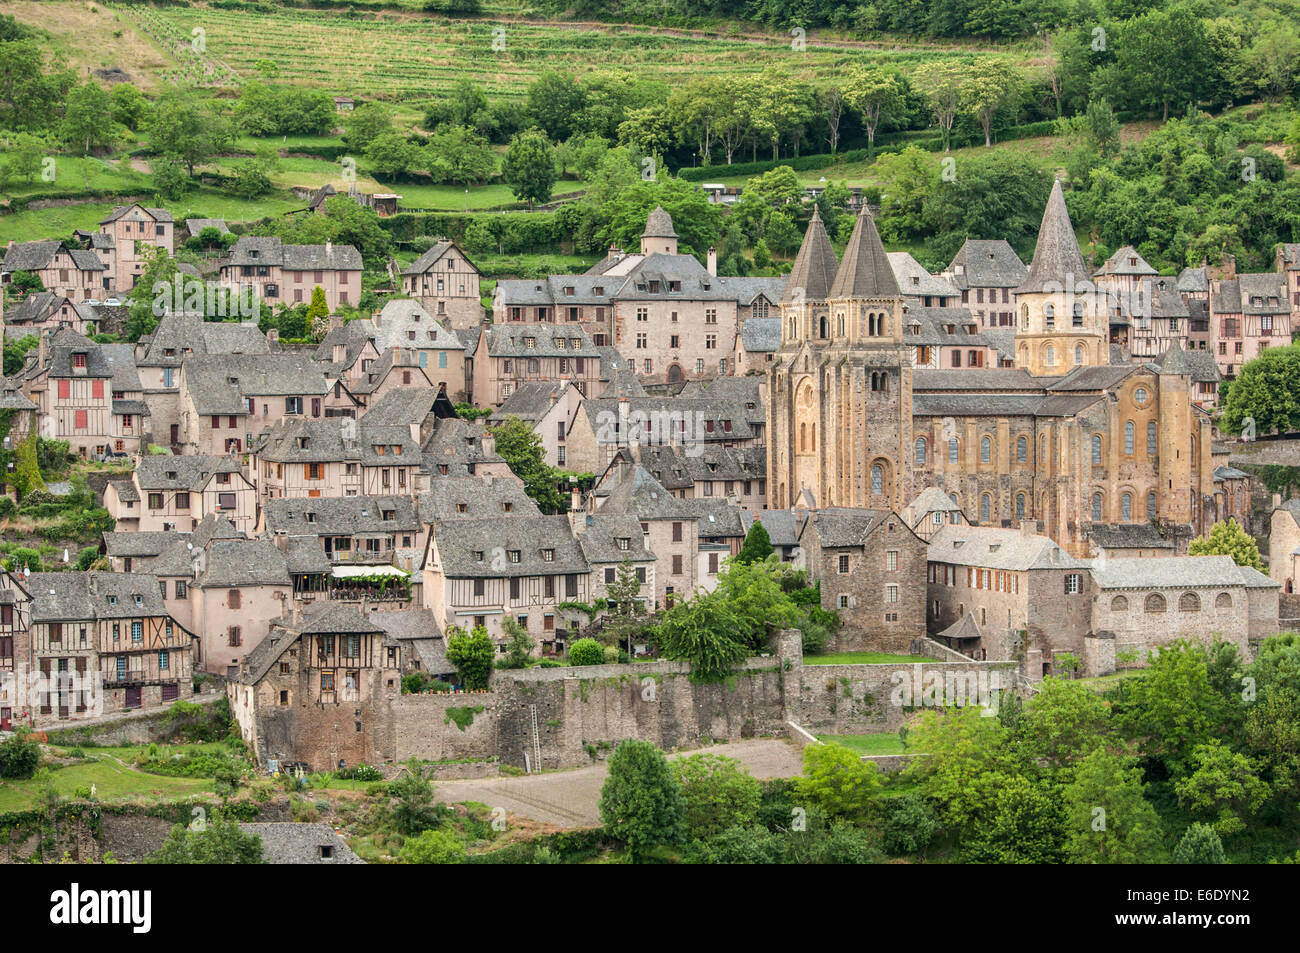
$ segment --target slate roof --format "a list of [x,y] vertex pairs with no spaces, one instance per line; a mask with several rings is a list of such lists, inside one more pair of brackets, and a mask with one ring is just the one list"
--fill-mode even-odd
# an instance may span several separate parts
[[1282,588],[1280,584],[1252,567],[1246,566],[1238,566],[1238,571],[1246,588]]
[[1167,350],[1154,361],[1161,374],[1176,374],[1190,376],[1193,382],[1217,382],[1222,380],[1214,354],[1208,350],[1193,349],[1185,350],[1175,339]]
[[190,534],[170,531],[139,531],[117,532],[102,533],[106,556],[115,557],[150,557],[159,555],[168,545],[177,540],[189,541]]
[[493,420],[502,420],[514,416],[534,424],[552,409],[568,382],[564,381],[526,381],[519,384],[513,392],[492,415]]
[[188,391],[198,413],[202,415],[246,415],[245,397],[276,397],[327,394],[329,387],[321,367],[303,354],[277,354],[251,355],[212,355],[196,356],[187,360],[184,365]]
[[[356,496],[331,498],[311,498],[301,497],[268,499],[262,502],[263,518],[267,534],[323,536],[328,535],[385,534],[417,531],[419,525],[415,502],[410,496]],[[384,512],[392,512],[394,517],[390,521],[383,518]]]
[[[448,520],[500,518],[541,515],[535,503],[524,491],[522,484],[513,477],[477,477],[448,475],[431,479],[428,491],[422,493],[419,502],[419,517],[424,522]],[[503,503],[511,503],[509,514],[505,511]],[[463,514],[458,508],[462,505],[466,508]]]
[[140,206],[136,203],[131,205],[115,206],[113,211],[98,223],[102,225],[117,221],[132,209],[138,207],[149,214],[156,222],[163,223],[174,221],[172,214],[164,208],[151,208]]
[[888,298],[898,296],[901,292],[870,211],[864,203],[827,297]]
[[453,247],[452,242],[444,240],[437,243],[424,252],[410,265],[403,269],[402,275],[416,275],[425,273]]
[[750,318],[743,323],[740,332],[741,343],[745,351],[751,354],[775,352],[781,345],[782,331],[780,318]]
[[229,456],[187,455],[145,455],[137,462],[135,470],[135,482],[143,491],[160,490],[201,491],[215,473],[234,473],[242,475],[242,468],[238,462]]
[[640,237],[660,237],[677,238],[671,217],[660,205],[648,214],[646,225]]
[[[464,351],[464,344],[456,333],[438,321],[414,299],[391,299],[385,303],[378,320],[373,325],[373,334],[377,349],[382,352],[390,348],[433,349],[448,351]],[[408,332],[415,332],[415,340],[410,339]]]
[[37,410],[37,405],[22,394],[17,385],[8,378],[0,376],[0,411],[9,410],[26,411]]
[[76,303],[64,296],[48,291],[28,293],[16,306],[5,313],[5,323],[9,325],[34,324],[43,323],[55,317],[55,313],[66,302],[73,313],[68,320],[97,321],[98,317],[92,306]]
[[890,511],[862,508],[851,508],[831,507],[810,512],[805,531],[810,526],[814,528],[820,545],[825,548],[855,547],[864,545],[867,535],[881,521],[891,515]]
[[224,219],[196,218],[185,219],[185,226],[189,237],[197,237],[206,228],[216,228],[222,235],[229,234],[229,229]]
[[290,581],[284,555],[271,541],[263,539],[212,539],[206,547],[205,564],[195,583],[201,587],[231,587],[269,585],[288,585]]
[[967,239],[942,275],[947,278],[960,289],[965,290],[977,287],[993,287],[1016,288],[1026,277],[1029,271],[1006,240],[989,240]]
[[1104,550],[1115,549],[1175,549],[1174,543],[1164,537],[1154,525],[1149,522],[1141,523],[1091,523],[1087,531],[1093,543]]
[[1180,292],[1187,293],[1209,292],[1209,283],[1206,267],[1201,267],[1187,267],[1180,272],[1177,279],[1177,287]]
[[[372,344],[377,355],[379,349],[374,343],[376,335],[375,329],[370,319],[360,319],[346,322],[340,326],[329,330],[313,352],[313,358],[324,365],[329,375],[338,377],[353,366],[366,350],[367,344]],[[344,347],[343,357],[339,360],[335,360],[335,348],[340,345]]]
[[1060,180],[1056,180],[1053,185],[1038,234],[1036,248],[1025,280],[1015,289],[1017,293],[1037,293],[1052,290],[1061,291],[1088,279],[1089,271],[1082,257],[1066,206]]
[[[243,833],[257,835],[261,840],[264,860],[269,864],[364,864],[365,862],[352,851],[342,837],[336,834],[329,825],[320,823],[272,822],[239,822]],[[322,859],[320,849],[323,845],[333,848],[333,857]]]
[[[585,573],[588,569],[585,557],[566,516],[510,516],[503,518],[460,520],[442,526],[433,534],[444,576],[467,578],[480,576],[509,577]],[[544,550],[553,551],[553,560],[547,561],[543,555]],[[511,552],[519,553],[519,562],[510,561]]]
[[284,245],[279,237],[271,236],[254,236],[244,235],[231,247],[229,261],[222,267],[263,266],[278,266],[292,270],[362,270],[362,258],[355,246],[344,244],[330,244],[328,254],[326,245]]
[[1217,284],[1217,292],[1213,296],[1213,310],[1218,313],[1241,313],[1245,315],[1271,315],[1286,314],[1290,312],[1284,275],[1277,273],[1239,274],[1235,278],[1222,281]]
[[756,511],[742,511],[742,518],[747,535],[755,519],[762,524],[768,533],[770,542],[773,547],[792,547],[797,545],[801,526],[796,514],[790,510],[780,510],[767,509]]
[[263,355],[271,353],[266,337],[254,323],[245,324],[238,322],[210,322],[191,315],[168,314],[161,317],[152,335],[144,343],[144,353],[137,363],[141,366],[179,367],[185,358],[194,355]]
[[[396,466],[406,465],[418,466],[420,462],[420,449],[408,426],[384,426],[359,423],[351,418],[335,417],[331,418],[287,418],[265,429],[254,443],[254,453],[263,460],[280,463],[323,463],[358,460],[365,464],[380,462]],[[374,450],[374,444],[400,448],[400,454],[388,451],[381,457]],[[344,438],[345,428],[355,433],[355,438]]]
[[787,280],[781,302],[786,305],[794,301],[798,289],[803,289],[804,301],[823,300],[827,297],[839,266],[838,261],[816,205]]
[[[111,380],[111,390],[127,392],[142,390],[135,361],[134,346],[125,344],[106,344],[100,345],[88,342],[88,346],[78,344],[72,345],[60,343],[67,338],[66,329],[51,339],[49,373],[50,378],[103,378]],[[86,353],[86,368],[74,368],[74,353]]]
[[138,502],[140,499],[140,495],[135,485],[129,480],[120,480],[118,481],[111,481],[109,485],[115,488],[119,500],[126,502]]
[[299,631],[304,634],[382,634],[385,630],[375,622],[373,616],[368,613],[364,614],[355,606],[343,603],[318,602],[304,610]]
[[[446,476],[469,476],[468,465],[501,460],[494,452],[490,457],[484,453],[483,439],[486,429],[483,420],[468,421],[458,417],[437,419],[422,448],[422,464],[428,472],[438,478]],[[442,465],[449,467],[446,475],[439,474],[437,468]]]
[[1001,570],[1022,571],[1042,569],[1085,569],[1088,565],[1073,558],[1048,537],[1039,535],[1025,537],[1019,529],[1005,529],[948,524],[939,529],[929,541],[928,561]]
[[909,252],[888,252],[887,257],[902,294],[906,296],[935,296],[955,298],[960,296],[960,289],[945,278],[933,275],[918,262]]
[[1152,559],[1140,558],[1110,558],[1094,560],[1091,567],[1092,577],[1100,589],[1137,589],[1160,588],[1171,589],[1227,586],[1242,586],[1244,581],[1237,565],[1230,556],[1184,556]]
[[407,388],[400,387],[390,390],[366,409],[359,421],[361,426],[377,425],[385,427],[421,425],[433,411],[433,406],[438,396],[436,391],[432,391],[428,388]]
[[[909,306],[902,318],[904,344],[912,347],[924,345],[937,347],[944,346],[983,347],[990,345],[968,308]],[[949,326],[953,329],[953,333],[948,333]]]
[[142,573],[118,573],[99,571],[33,573],[22,582],[31,595],[31,621],[36,622],[155,617],[168,615],[161,596],[156,576]]
[[936,487],[927,487],[918,494],[906,508],[907,515],[912,521],[910,525],[914,529],[928,516],[936,511],[948,513],[955,511],[961,512],[960,506],[941,490]]
[[[537,324],[519,325],[489,325],[483,332],[486,337],[488,357],[497,358],[530,358],[563,357],[599,359],[600,354],[587,334],[576,326]],[[557,339],[563,339],[566,343],[561,348],[557,343]],[[530,338],[534,346],[527,346]]]
[[1152,276],[1157,275],[1158,271],[1144,260],[1132,245],[1125,245],[1118,249],[1096,272],[1096,276]]
[[10,273],[18,271],[37,271],[50,267],[55,255],[61,250],[67,253],[72,260],[74,267],[80,271],[102,271],[108,268],[94,251],[71,249],[62,241],[41,241],[18,243],[8,249],[0,266],[0,271]]
[[982,639],[982,633],[973,613],[969,611],[967,613],[942,631],[938,633],[938,637],[950,639]]
[[695,514],[687,501],[675,497],[641,465],[623,467],[618,472],[608,474],[618,478],[611,486],[601,512],[613,514],[632,514],[643,520],[682,519],[694,518]]
[[[586,516],[579,520],[576,527],[577,537],[585,558],[591,564],[620,564],[626,560],[634,564],[655,562],[655,555],[645,547],[640,522],[634,514],[614,514],[598,512]],[[619,548],[619,539],[628,540],[628,550]]]

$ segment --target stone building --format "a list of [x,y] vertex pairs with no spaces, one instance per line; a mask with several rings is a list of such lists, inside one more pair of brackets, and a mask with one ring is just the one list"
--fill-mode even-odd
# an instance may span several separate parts
[[1239,479],[1212,455],[1212,420],[1192,399],[1193,370],[1174,354],[1160,367],[1148,364],[1109,365],[1107,296],[1071,291],[1088,279],[1058,183],[1052,190],[1031,269],[1016,289],[1016,369],[913,369],[914,355],[903,343],[905,306],[869,213],[864,211],[839,264],[818,219],[811,222],[787,286],[807,292],[783,301],[783,340],[769,378],[768,497],[780,509],[809,494],[814,505],[900,510],[926,486],[937,486],[954,500],[971,523],[1006,527],[1024,519],[1040,520],[1047,534],[1076,556],[1085,555],[1083,524],[1159,520],[1183,527],[1182,538],[1206,532],[1213,523],[1232,515],[1245,520]]
[[9,285],[17,272],[27,272],[38,276],[47,292],[78,302],[99,302],[111,292],[112,285],[107,266],[95,251],[72,248],[60,241],[37,241],[18,244],[10,241],[0,265],[0,285]]
[[413,298],[439,322],[446,322],[448,327],[458,329],[475,328],[483,322],[484,314],[480,293],[480,271],[453,242],[441,240],[402,271],[402,291]]
[[172,214],[164,208],[146,208],[138,204],[115,207],[111,213],[99,222],[99,232],[91,237],[92,247],[106,263],[109,285],[121,295],[129,294],[150,261],[143,249],[150,247],[162,250],[171,256],[175,250],[175,224]]
[[220,285],[244,293],[250,292],[258,299],[273,305],[309,304],[315,287],[321,287],[331,312],[341,305],[354,305],[360,300],[361,290],[362,259],[360,252],[352,245],[335,245],[330,242],[320,245],[285,245],[279,237],[244,235],[231,247],[229,259],[220,267]]
[[896,512],[880,510],[828,508],[810,512],[799,537],[810,582],[820,586],[821,608],[838,613],[842,626],[833,634],[835,651],[870,650],[911,653],[914,642],[926,634],[926,598],[918,581],[926,571],[927,545]]
[[34,334],[38,336],[65,328],[83,335],[94,335],[99,327],[99,316],[95,307],[49,291],[28,292],[3,318],[5,338],[11,340]]
[[1006,240],[987,240],[967,239],[952,261],[939,276],[960,289],[960,304],[966,306],[976,318],[981,328],[1003,327],[1007,328],[1015,326],[1012,293],[1026,277],[1028,270]]
[[193,530],[207,514],[217,514],[227,519],[241,532],[251,532],[256,518],[256,489],[245,476],[240,462],[231,456],[193,456],[145,455],[138,460],[129,480],[110,482],[104,492],[104,504],[121,530],[150,531]]
[[1270,520],[1269,539],[1269,576],[1283,588],[1283,592],[1288,595],[1295,593],[1297,581],[1300,577],[1300,498],[1292,498],[1284,501],[1275,496]]

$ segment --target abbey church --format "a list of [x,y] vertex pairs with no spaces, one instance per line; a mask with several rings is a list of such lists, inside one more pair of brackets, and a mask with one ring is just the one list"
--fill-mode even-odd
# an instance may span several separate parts
[[841,261],[837,259],[822,221],[814,214],[782,295],[782,340],[769,371],[768,490],[771,507],[858,507],[902,511],[923,489],[936,486],[959,505],[970,524],[1007,527],[1031,519],[1072,555],[1087,556],[1089,526],[1160,522],[1182,539],[1207,532],[1215,521],[1236,514],[1246,494],[1237,473],[1214,455],[1212,418],[1192,400],[1192,370],[1177,342],[1155,363],[1113,363],[1107,328],[1113,306],[1108,293],[1095,291],[1073,231],[1059,180],[1052,188],[1028,274],[1014,291],[1015,367],[942,369],[917,368],[903,337],[917,317],[905,301],[869,210],[863,208]]

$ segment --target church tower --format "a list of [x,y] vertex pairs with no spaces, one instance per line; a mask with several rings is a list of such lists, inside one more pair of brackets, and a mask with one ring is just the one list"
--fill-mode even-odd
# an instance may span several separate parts
[[1017,314],[1015,345],[1016,365],[1034,375],[1061,376],[1078,367],[1109,363],[1107,298],[1091,282],[1066,207],[1061,184],[1058,179],[1053,186],[1042,221],[1032,262],[1025,280],[1014,292]]
[[903,345],[903,299],[870,212],[864,207],[838,266],[821,218],[814,212],[781,299],[782,341],[769,375],[769,497],[772,506],[786,509],[802,499],[817,505],[901,509],[911,499],[906,450],[911,438],[911,354]]
[[677,255],[678,236],[670,216],[661,206],[657,206],[647,217],[647,223],[640,240],[640,254],[645,255],[657,254]]

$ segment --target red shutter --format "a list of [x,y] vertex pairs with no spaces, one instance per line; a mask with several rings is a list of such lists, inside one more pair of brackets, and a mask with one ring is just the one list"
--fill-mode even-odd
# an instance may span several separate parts
[[61,399],[68,399],[70,396],[70,381],[65,379],[58,381],[58,397]]
[[74,428],[78,430],[86,430],[88,425],[87,418],[87,411],[83,410],[76,410],[74,413]]
[[94,380],[92,383],[92,396],[96,399],[103,399],[104,395],[104,384],[103,380]]

